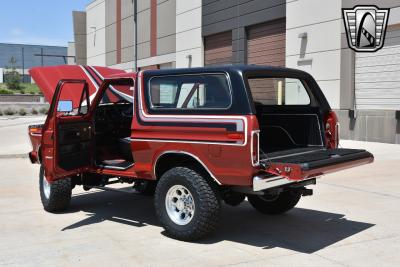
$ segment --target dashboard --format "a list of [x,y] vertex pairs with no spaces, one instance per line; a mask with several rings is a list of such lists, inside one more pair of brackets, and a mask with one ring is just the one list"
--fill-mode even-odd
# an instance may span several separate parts
[[95,131],[96,139],[105,139],[109,141],[125,137],[130,136],[132,119],[133,115],[133,107],[132,103],[113,103],[100,105],[96,108],[94,121],[95,123]]

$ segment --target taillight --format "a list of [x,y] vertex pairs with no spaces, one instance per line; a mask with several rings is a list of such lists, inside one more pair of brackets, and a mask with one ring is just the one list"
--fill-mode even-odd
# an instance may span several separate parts
[[327,148],[337,148],[339,143],[339,124],[337,116],[334,111],[330,111],[325,119],[325,136],[326,140]]
[[40,136],[42,133],[42,126],[29,126],[29,134],[33,136]]
[[251,157],[252,165],[254,166],[258,166],[259,164],[259,135],[260,131],[258,130],[254,130],[256,131],[252,131],[251,140]]

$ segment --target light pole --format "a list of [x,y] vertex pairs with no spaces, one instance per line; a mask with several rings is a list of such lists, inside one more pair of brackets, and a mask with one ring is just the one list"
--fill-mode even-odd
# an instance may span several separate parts
[[137,45],[138,44],[137,39],[138,34],[137,33],[138,26],[136,25],[138,24],[137,17],[137,0],[133,0],[134,6],[134,32],[135,30],[134,37],[134,51],[135,57],[134,55],[135,68],[135,72],[139,71],[138,70],[138,66],[137,65],[138,61],[138,57],[137,52],[138,52]]
[[24,57],[24,47],[22,47],[22,52],[21,50],[22,54],[22,83],[24,83],[25,68]]

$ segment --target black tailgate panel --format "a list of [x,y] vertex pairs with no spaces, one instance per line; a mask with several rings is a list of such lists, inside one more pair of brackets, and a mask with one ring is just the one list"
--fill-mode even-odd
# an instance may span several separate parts
[[330,149],[323,149],[314,147],[314,148],[295,149],[273,153],[268,154],[269,161],[273,163],[285,163],[296,164],[300,165],[302,170],[310,170],[337,164],[374,157],[373,155],[366,150],[358,149],[348,149],[344,148]]

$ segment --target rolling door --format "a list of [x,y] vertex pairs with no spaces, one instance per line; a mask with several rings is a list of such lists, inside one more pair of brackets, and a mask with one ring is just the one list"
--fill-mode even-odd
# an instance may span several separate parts
[[286,23],[284,19],[253,26],[248,29],[247,55],[248,55],[247,60],[248,64],[264,65],[277,66],[285,66],[285,54],[286,32]]
[[205,37],[204,40],[205,59],[204,63],[207,67],[207,65],[211,65],[232,64],[232,34],[230,30],[229,32],[225,32]]
[[356,53],[355,70],[355,83],[356,105],[357,109],[375,109],[400,110],[400,25],[396,25],[388,28],[386,35],[384,46],[382,49],[374,53]]

